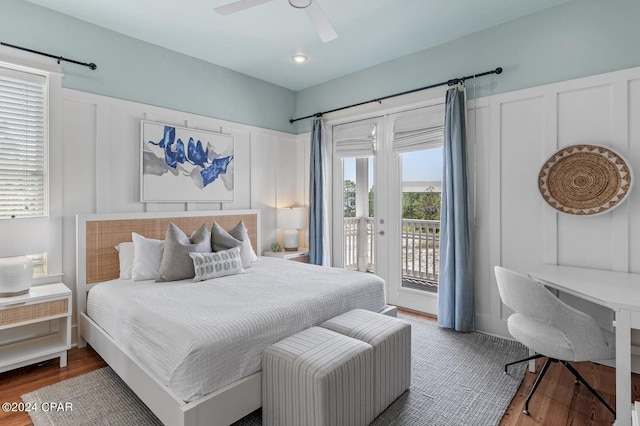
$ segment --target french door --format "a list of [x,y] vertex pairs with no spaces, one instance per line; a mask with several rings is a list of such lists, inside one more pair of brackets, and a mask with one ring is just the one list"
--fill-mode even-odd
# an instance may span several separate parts
[[374,273],[387,281],[387,271],[384,217],[380,215],[382,201],[386,196],[384,185],[382,161],[377,152],[380,139],[380,132],[384,131],[384,116],[332,126],[333,166],[333,234],[332,265],[365,272]]
[[333,164],[333,265],[375,274],[386,280],[388,303],[427,313],[437,315],[437,295],[440,225],[440,204],[442,149],[442,123],[444,119],[442,108],[436,105],[332,126]]

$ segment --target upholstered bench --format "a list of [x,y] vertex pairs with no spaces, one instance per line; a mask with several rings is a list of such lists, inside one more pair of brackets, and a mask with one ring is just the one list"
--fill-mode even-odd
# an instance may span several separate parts
[[375,417],[374,412],[373,385],[373,347],[363,342],[320,327],[312,327],[285,339],[267,348],[263,353],[262,375],[263,398],[262,417],[265,426],[365,426],[371,423]]
[[410,324],[402,320],[366,310],[356,309],[333,318],[321,324],[320,326],[367,343],[374,347],[374,395],[375,415],[377,416],[381,413],[406,390],[410,387],[411,375],[411,328]]

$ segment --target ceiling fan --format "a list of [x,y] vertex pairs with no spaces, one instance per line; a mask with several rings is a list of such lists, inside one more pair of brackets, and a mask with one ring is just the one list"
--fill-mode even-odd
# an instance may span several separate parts
[[[291,6],[298,9],[304,9],[309,17],[317,32],[323,42],[327,42],[337,38],[337,34],[325,14],[320,7],[316,0],[288,0]],[[214,10],[221,15],[226,15],[234,13],[269,2],[274,0],[240,0],[229,4],[215,8]]]

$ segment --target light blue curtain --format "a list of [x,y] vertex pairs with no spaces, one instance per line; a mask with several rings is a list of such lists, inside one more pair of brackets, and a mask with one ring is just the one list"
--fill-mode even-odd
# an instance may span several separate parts
[[474,331],[474,292],[469,201],[467,171],[467,157],[465,111],[465,96],[464,89],[460,90],[456,87],[448,90],[446,100],[443,155],[444,159],[443,168],[439,273],[439,289],[438,324],[443,327],[454,329],[460,331]]
[[323,265],[323,201],[322,150],[321,144],[323,124],[320,118],[315,118],[313,122],[311,136],[310,161],[310,197],[309,220],[309,260],[310,264]]

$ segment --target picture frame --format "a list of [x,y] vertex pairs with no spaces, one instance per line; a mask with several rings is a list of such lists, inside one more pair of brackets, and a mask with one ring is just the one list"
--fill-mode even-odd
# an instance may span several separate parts
[[233,136],[221,133],[182,127],[149,121],[141,120],[140,187],[140,202],[232,202],[234,198],[234,182],[235,148]]

